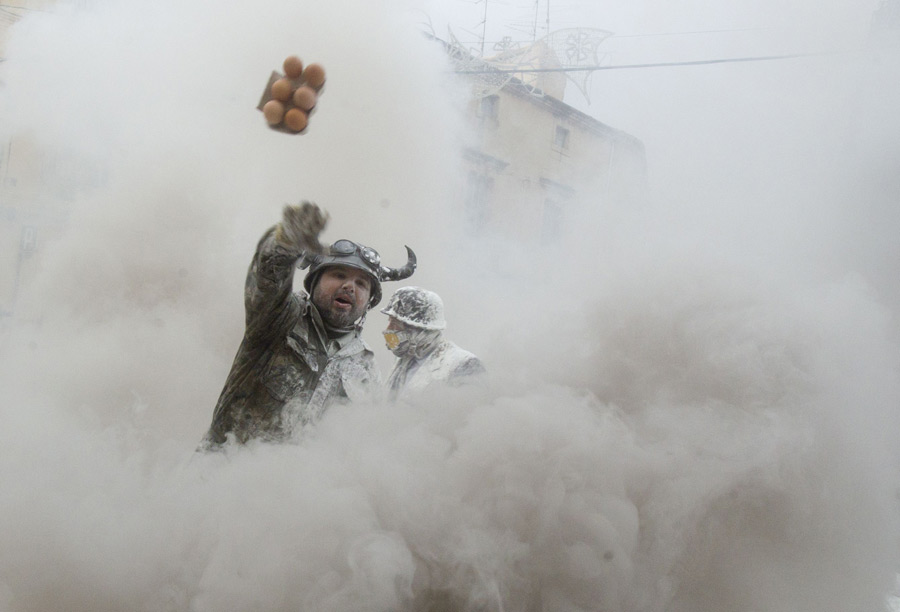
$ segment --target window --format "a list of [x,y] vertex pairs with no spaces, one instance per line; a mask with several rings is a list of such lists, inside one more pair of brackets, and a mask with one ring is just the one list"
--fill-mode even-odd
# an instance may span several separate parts
[[499,117],[499,96],[495,95],[481,97],[479,104],[477,114],[482,120],[483,123],[488,122],[497,122]]
[[542,244],[552,244],[558,241],[562,234],[564,215],[563,209],[560,203],[554,200],[547,198],[544,203],[544,207],[542,219],[541,240]]
[[569,141],[569,137],[570,131],[562,126],[556,126],[554,141],[555,148],[560,149],[568,149]]
[[468,229],[475,234],[479,232],[486,222],[488,213],[488,202],[493,186],[493,179],[487,176],[474,172],[470,172],[466,186],[465,203],[465,216]]
[[21,253],[30,253],[36,250],[37,236],[36,228],[32,226],[23,226],[20,245],[20,249]]
[[542,177],[540,181],[544,191],[543,207],[541,215],[540,236],[541,243],[548,246],[559,243],[566,229],[567,214],[574,201],[575,193],[574,189],[567,185]]

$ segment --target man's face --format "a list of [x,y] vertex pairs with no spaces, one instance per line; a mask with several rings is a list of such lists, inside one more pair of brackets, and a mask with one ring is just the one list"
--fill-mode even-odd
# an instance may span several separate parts
[[319,311],[324,321],[333,327],[344,328],[349,327],[364,314],[371,295],[371,278],[364,271],[348,266],[331,266],[323,270],[313,289],[312,301]]

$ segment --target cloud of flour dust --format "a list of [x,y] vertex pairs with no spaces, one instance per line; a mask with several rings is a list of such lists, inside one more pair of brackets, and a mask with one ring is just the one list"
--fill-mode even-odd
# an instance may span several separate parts
[[[68,229],[42,251],[39,271],[20,298],[21,322],[3,336],[0,453],[0,610],[424,610],[841,611],[878,609],[897,570],[896,407],[899,396],[895,306],[886,287],[882,239],[859,243],[857,233],[884,237],[896,227],[892,217],[843,223],[855,205],[881,211],[892,196],[876,161],[900,129],[880,101],[845,94],[863,64],[801,66],[809,94],[801,94],[792,68],[648,79],[643,83],[679,122],[655,120],[647,134],[633,128],[640,105],[621,121],[649,146],[652,196],[646,207],[624,210],[586,196],[562,244],[537,251],[485,237],[474,243],[445,229],[460,130],[438,53],[415,31],[414,18],[374,3],[347,0],[325,6],[290,3],[99,3],[86,10],[32,15],[15,25],[4,65],[5,125],[49,150],[63,150],[109,169],[104,183],[68,202]],[[493,375],[489,389],[437,391],[409,404],[336,407],[300,445],[249,445],[217,455],[193,455],[242,334],[241,283],[257,237],[278,218],[281,204],[303,198],[319,201],[333,216],[325,238],[353,237],[376,247],[390,266],[410,243],[423,266],[412,280],[440,291],[448,305],[449,335],[483,357]],[[268,74],[291,52],[324,64],[330,78],[307,134],[291,138],[265,129],[255,106]],[[860,120],[822,137],[835,116]],[[34,75],[50,75],[63,106]],[[378,331],[384,318],[372,312],[366,332]],[[816,95],[817,112],[801,112]]]

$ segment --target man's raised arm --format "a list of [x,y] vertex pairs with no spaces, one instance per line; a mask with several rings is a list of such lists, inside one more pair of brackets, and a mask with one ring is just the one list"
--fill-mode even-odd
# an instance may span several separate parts
[[252,334],[266,328],[277,327],[278,320],[287,316],[291,301],[294,271],[297,261],[306,254],[319,254],[323,249],[317,238],[328,222],[328,215],[314,203],[304,202],[299,205],[285,205],[281,221],[267,231],[258,244],[245,284],[245,302],[247,330]]

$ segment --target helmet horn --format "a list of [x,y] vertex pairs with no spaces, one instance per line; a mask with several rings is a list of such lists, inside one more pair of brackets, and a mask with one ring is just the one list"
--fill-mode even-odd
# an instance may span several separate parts
[[410,247],[405,246],[408,256],[408,261],[402,268],[390,268],[382,265],[379,276],[381,281],[396,281],[405,279],[411,276],[415,271],[417,264],[417,259],[415,254]]

